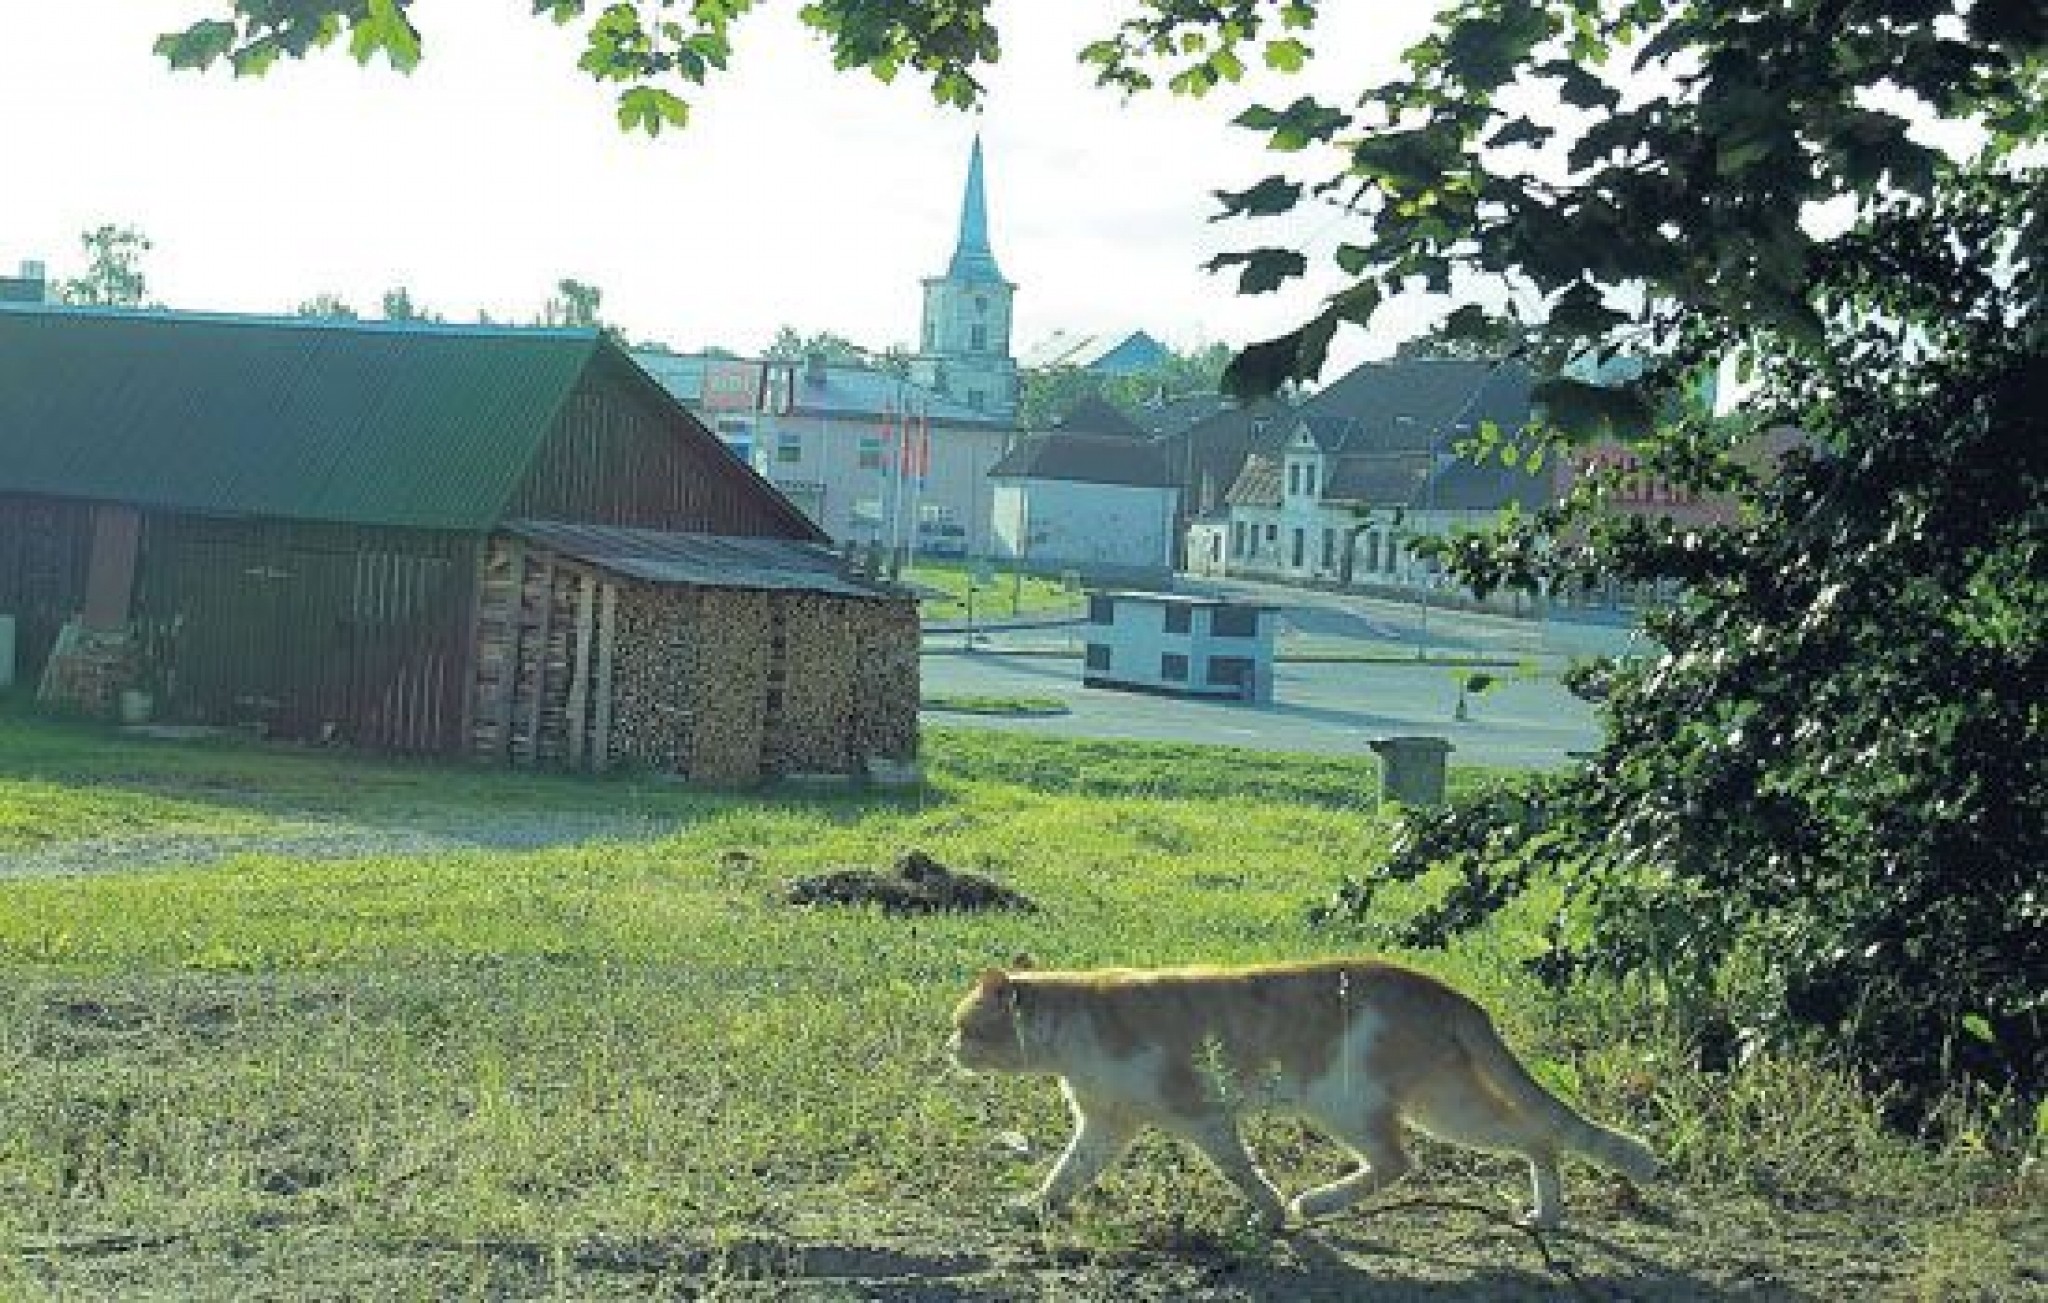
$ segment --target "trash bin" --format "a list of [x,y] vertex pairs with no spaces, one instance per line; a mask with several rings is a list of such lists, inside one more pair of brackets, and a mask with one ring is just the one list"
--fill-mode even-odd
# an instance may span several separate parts
[[1440,805],[1444,802],[1446,757],[1455,747],[1445,739],[1431,736],[1399,736],[1374,739],[1368,745],[1381,759],[1381,799],[1416,805]]

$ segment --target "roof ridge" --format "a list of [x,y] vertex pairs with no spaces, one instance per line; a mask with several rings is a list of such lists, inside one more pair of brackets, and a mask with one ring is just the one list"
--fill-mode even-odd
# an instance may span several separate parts
[[321,317],[205,309],[9,302],[0,302],[0,311],[23,315],[171,323],[182,322],[234,326],[385,333],[442,334],[481,337],[585,339],[595,342],[604,336],[603,328],[496,323],[476,323]]

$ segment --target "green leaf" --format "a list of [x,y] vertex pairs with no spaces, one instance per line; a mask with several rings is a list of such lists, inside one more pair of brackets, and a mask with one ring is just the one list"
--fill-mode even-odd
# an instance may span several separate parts
[[205,69],[227,54],[232,48],[238,33],[233,22],[217,21],[201,21],[182,31],[160,36],[154,44],[154,52],[168,61],[173,69]]
[[1297,152],[1311,144],[1328,141],[1351,122],[1351,116],[1310,97],[1300,97],[1283,111],[1255,105],[1247,108],[1233,119],[1234,125],[1269,133],[1268,148],[1282,152]]
[[381,50],[392,68],[402,72],[410,72],[418,65],[421,51],[419,35],[395,0],[367,0],[364,12],[354,23],[350,38],[350,53],[358,63],[365,64]]
[[1582,281],[1568,288],[1550,308],[1549,325],[1554,330],[1591,338],[1600,338],[1615,326],[1627,320],[1627,315],[1606,306],[1601,293],[1595,286]]
[[1242,265],[1238,291],[1243,294],[1254,294],[1273,291],[1288,279],[1302,275],[1308,266],[1305,256],[1294,250],[1275,248],[1263,248],[1254,250],[1221,253],[1205,264],[1205,270],[1218,271],[1233,265]]
[[1266,178],[1248,190],[1233,192],[1219,190],[1214,192],[1224,209],[1209,220],[1216,221],[1242,216],[1270,216],[1290,211],[1299,201],[1302,189],[1300,184],[1289,181],[1284,177],[1275,175]]
[[1982,1043],[1996,1045],[1996,1037],[1988,1019],[1977,1013],[1971,1013],[1963,1016],[1960,1021],[1963,1028],[1967,1033]]
[[1292,38],[1280,38],[1267,43],[1263,51],[1263,58],[1267,67],[1286,73],[1295,73],[1303,68],[1311,55],[1309,48],[1299,40]]
[[617,119],[622,130],[640,129],[650,136],[657,136],[665,125],[680,129],[687,125],[689,110],[688,104],[672,93],[656,87],[638,86],[622,92],[618,99]]
[[1647,401],[1634,386],[1604,386],[1561,377],[1554,377],[1538,382],[1531,391],[1531,401],[1542,409],[1543,419],[1575,439],[1583,440],[1608,436],[1630,441],[1647,435],[1653,426],[1653,413]]

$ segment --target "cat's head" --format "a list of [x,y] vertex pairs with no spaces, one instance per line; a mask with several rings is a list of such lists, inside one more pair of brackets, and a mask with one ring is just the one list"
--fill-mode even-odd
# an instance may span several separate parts
[[[1027,1069],[1024,1031],[1021,1022],[1021,986],[1007,970],[992,968],[984,971],[953,1013],[953,1032],[947,1044],[948,1055],[960,1066],[971,1070],[1019,1071]],[[1024,962],[1014,967],[1029,967],[1029,960],[1019,956]]]

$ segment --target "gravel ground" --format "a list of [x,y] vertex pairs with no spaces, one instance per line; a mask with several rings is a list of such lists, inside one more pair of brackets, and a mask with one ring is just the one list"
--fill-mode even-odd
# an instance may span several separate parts
[[483,817],[472,810],[408,812],[402,822],[377,823],[303,815],[281,815],[276,825],[259,832],[202,834],[157,831],[138,837],[73,840],[24,848],[0,849],[0,879],[141,871],[212,865],[240,856],[261,854],[315,860],[437,853],[469,849],[526,850],[599,841],[648,841],[667,835],[676,825],[643,817],[569,813],[506,813]]

